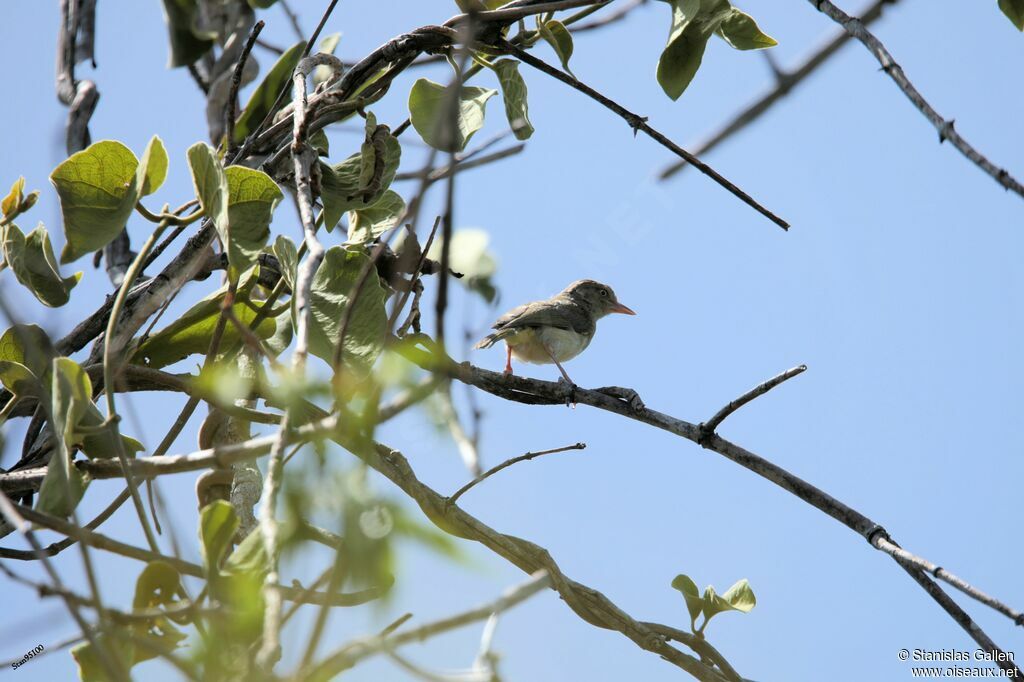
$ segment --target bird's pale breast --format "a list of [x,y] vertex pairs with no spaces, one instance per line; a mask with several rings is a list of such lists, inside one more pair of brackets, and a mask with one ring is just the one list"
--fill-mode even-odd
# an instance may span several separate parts
[[582,334],[570,329],[562,329],[554,327],[538,327],[524,329],[506,337],[505,340],[511,348],[513,357],[521,361],[537,364],[550,364],[551,360],[545,349],[545,345],[559,362],[565,362],[577,356],[589,345],[593,335]]

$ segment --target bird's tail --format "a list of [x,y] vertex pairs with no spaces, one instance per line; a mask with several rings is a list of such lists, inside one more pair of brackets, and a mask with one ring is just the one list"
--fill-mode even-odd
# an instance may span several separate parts
[[500,332],[495,332],[488,335],[475,344],[474,349],[486,349],[491,347],[505,336]]

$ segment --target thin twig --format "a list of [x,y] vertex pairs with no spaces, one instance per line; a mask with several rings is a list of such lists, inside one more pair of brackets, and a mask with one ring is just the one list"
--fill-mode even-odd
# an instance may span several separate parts
[[866,27],[864,22],[848,15],[828,0],[809,0],[810,4],[837,23],[848,33],[862,43],[876,59],[882,68],[912,103],[937,130],[940,143],[947,140],[969,160],[994,179],[1006,189],[1024,197],[1024,186],[1013,177],[1006,169],[996,166],[964,139],[955,129],[953,120],[942,117],[923,96],[911,82],[886,48]]
[[642,131],[657,142],[688,162],[735,196],[753,208],[783,229],[788,230],[790,224],[759,203],[749,195],[714,169],[649,125],[646,118],[633,113],[567,73],[555,68],[508,41],[503,41],[500,46],[507,52],[524,62],[587,95],[624,119],[634,131]]
[[[706,139],[694,146],[693,153],[698,156],[702,156],[758,119],[777,102],[782,99],[833,56],[852,38],[846,31],[839,31],[836,35],[806,58],[795,68],[789,71],[772,69],[775,75],[775,86],[740,112],[735,117]],[[867,25],[881,17],[885,6],[895,4],[900,0],[877,0],[861,14],[861,22]],[[690,164],[681,159],[660,170],[659,179],[666,180],[683,170]],[[762,54],[771,55],[770,50]]]
[[707,434],[713,433],[722,422],[733,413],[748,403],[786,381],[806,371],[807,365],[801,365],[785,371],[760,384],[737,398],[731,401],[717,412],[713,417],[699,426]]
[[526,582],[506,592],[499,598],[491,602],[446,618],[424,624],[416,628],[405,630],[391,636],[379,635],[354,641],[342,646],[322,662],[310,667],[304,676],[313,679],[330,679],[364,659],[373,655],[393,649],[410,642],[421,641],[459,627],[488,618],[493,613],[505,611],[551,585],[551,580],[547,572],[542,570],[537,572]]
[[582,442],[578,442],[574,444],[553,449],[534,452],[528,452],[522,455],[511,458],[491,468],[478,476],[463,486],[448,498],[448,504],[455,504],[462,495],[479,483],[500,471],[519,462],[528,461],[540,456],[574,450],[582,450],[586,448],[586,444]]
[[253,26],[233,71],[225,114],[224,128],[226,136],[226,143],[225,147],[228,151],[228,157],[232,156],[235,149],[234,138],[238,92],[241,85],[242,75],[246,62],[257,38],[266,24],[263,20],[259,20]]

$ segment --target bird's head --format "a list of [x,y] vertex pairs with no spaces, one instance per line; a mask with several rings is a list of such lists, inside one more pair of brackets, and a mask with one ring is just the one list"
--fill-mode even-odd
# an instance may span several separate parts
[[636,315],[634,311],[619,302],[613,290],[608,286],[595,280],[583,279],[575,282],[568,286],[561,294],[575,301],[593,313],[595,317],[602,317],[611,313],[621,313],[631,315]]

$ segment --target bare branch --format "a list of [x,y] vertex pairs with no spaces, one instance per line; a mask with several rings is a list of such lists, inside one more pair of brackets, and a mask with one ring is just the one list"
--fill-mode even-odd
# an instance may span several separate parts
[[764,382],[730,402],[716,413],[711,419],[699,425],[700,429],[706,434],[714,433],[718,426],[729,416],[740,408],[784,382],[806,371],[806,365],[801,365],[790,369]]
[[226,137],[225,147],[229,156],[233,155],[234,149],[234,135],[238,94],[242,79],[242,74],[251,51],[260,33],[266,24],[263,20],[259,20],[253,26],[232,73],[229,93],[225,112],[224,129]]
[[[705,434],[700,426],[645,407],[637,407],[637,401],[617,398],[603,392],[568,386],[564,384],[495,373],[466,363],[456,364],[433,347],[429,354],[406,346],[396,346],[397,351],[423,368],[431,371],[445,373],[458,380],[505,399],[528,404],[564,405],[568,399],[617,414],[668,431],[720,454],[784,489],[863,536],[874,548],[876,535],[882,534],[891,542],[891,538],[881,525],[815,486],[760,456],[715,434]],[[930,594],[978,644],[994,654],[1003,655],[981,628],[968,617],[969,627],[963,625],[965,614],[949,605],[948,598],[943,599],[930,590]],[[922,574],[920,584],[935,584]]]
[[878,61],[882,68],[912,103],[937,130],[940,143],[948,141],[969,160],[994,179],[1004,188],[1024,197],[1024,186],[1013,177],[1006,169],[997,167],[965,140],[955,129],[953,119],[947,120],[938,113],[909,80],[900,66],[885,47],[866,27],[864,22],[848,15],[828,0],[809,0],[810,4],[837,23],[850,35],[860,41]]
[[789,223],[774,214],[737,186],[701,160],[672,141],[647,123],[647,119],[631,112],[612,100],[568,74],[535,57],[516,45],[508,41],[503,41],[499,47],[524,62],[587,95],[624,119],[634,131],[642,131],[657,142],[693,165],[699,170],[742,201],[785,230],[789,229]]
[[492,468],[481,474],[466,484],[447,499],[449,504],[455,504],[462,495],[474,486],[498,472],[514,464],[524,461],[528,461],[540,456],[574,450],[582,450],[586,448],[586,444],[581,441],[572,445],[565,446],[558,448],[534,452],[528,452],[522,455],[511,458]]

